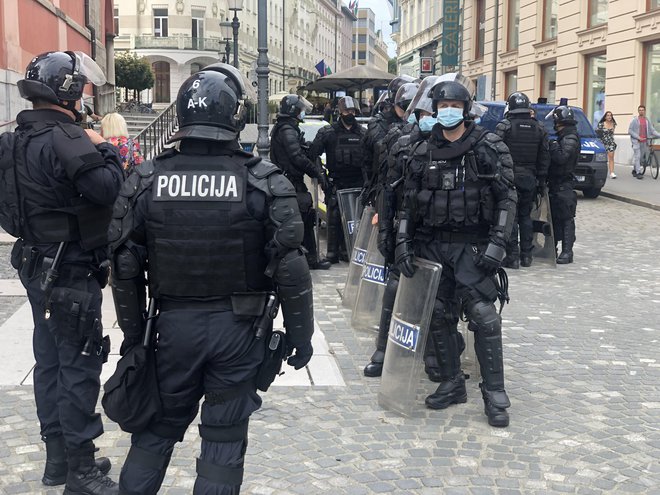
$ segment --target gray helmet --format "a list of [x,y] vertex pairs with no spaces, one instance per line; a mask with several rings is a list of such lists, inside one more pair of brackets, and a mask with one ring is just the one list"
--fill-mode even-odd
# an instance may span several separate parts
[[249,106],[253,105],[256,98],[252,87],[232,65],[220,63],[216,63],[206,67],[199,72],[190,76],[182,85],[178,93],[176,104],[179,129],[168,142],[189,138],[217,141],[230,141],[236,139],[245,126]]
[[339,113],[345,112],[349,110],[354,110],[357,116],[360,114],[360,110],[355,99],[349,96],[344,96],[338,100],[338,104],[337,105]]
[[399,107],[404,110],[406,110],[408,106],[415,96],[419,87],[418,83],[411,82],[403,84],[398,90],[395,96],[394,105]]
[[25,78],[18,81],[17,85],[22,98],[32,101],[37,100],[43,100],[69,110],[75,111],[76,102],[81,99],[86,84],[91,83],[99,87],[107,82],[101,69],[96,62],[83,52],[62,51],[54,51],[40,54],[32,59],[26,69]]

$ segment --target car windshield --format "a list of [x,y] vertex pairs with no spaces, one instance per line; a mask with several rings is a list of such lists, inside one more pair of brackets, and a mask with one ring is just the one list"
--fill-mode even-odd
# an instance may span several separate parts
[[[481,117],[481,125],[490,130],[494,130],[497,124],[503,119],[504,105],[496,105],[485,103],[488,111]],[[596,138],[596,135],[585,115],[580,109],[573,107],[577,123],[577,128],[579,136],[585,138]],[[548,105],[537,105],[533,104],[532,107],[536,110],[536,119],[543,123],[549,135],[553,136],[557,134],[554,130],[552,120],[545,120],[546,115],[555,107]]]

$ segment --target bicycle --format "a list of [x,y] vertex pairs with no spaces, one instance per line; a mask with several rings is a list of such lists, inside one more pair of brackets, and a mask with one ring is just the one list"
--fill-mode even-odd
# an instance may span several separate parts
[[653,140],[649,140],[649,149],[648,153],[644,156],[640,163],[641,167],[641,175],[644,175],[647,167],[650,169],[652,178],[657,180],[660,173],[660,162],[656,154],[656,150],[654,149]]

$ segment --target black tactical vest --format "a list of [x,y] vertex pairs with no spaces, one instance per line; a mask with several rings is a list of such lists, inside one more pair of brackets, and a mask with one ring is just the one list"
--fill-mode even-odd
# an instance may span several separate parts
[[539,145],[540,141],[544,138],[542,130],[535,120],[530,117],[525,119],[515,118],[510,119],[511,127],[504,140],[510,151],[514,164],[514,175],[535,175],[536,171]]
[[[334,130],[336,138],[336,143],[334,149],[328,155],[329,160],[327,166],[330,176],[331,177],[341,182],[351,182],[362,179],[362,169],[364,154],[363,148],[361,143],[362,139],[361,135],[356,132],[338,130]],[[332,160],[330,155],[333,155]]]
[[488,182],[479,178],[479,174],[487,174],[492,172],[480,169],[478,162],[472,148],[463,155],[448,158],[446,151],[429,145],[428,160],[423,170],[421,189],[417,194],[418,219],[424,227],[438,228],[442,230],[463,231],[486,231],[493,222],[494,208],[494,199]]
[[178,154],[156,162],[156,171],[152,185],[148,216],[146,221],[150,287],[155,296],[190,297],[221,297],[240,292],[269,290],[272,282],[263,274],[266,268],[264,220],[255,218],[248,209],[248,168],[245,163],[251,159],[245,155],[211,156]]
[[72,181],[52,181],[53,187],[46,187],[29,176],[29,169],[27,165],[27,147],[44,146],[49,139],[55,126],[76,125],[53,122],[40,122],[23,130],[17,131],[14,149],[15,170],[20,214],[20,234],[26,241],[45,243],[79,241],[84,250],[92,250],[107,244],[107,230],[112,214],[112,206],[94,204],[80,195]]

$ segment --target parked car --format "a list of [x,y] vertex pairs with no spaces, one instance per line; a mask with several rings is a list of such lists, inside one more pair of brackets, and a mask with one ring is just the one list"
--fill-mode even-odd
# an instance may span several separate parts
[[[571,105],[576,117],[578,134],[581,141],[581,149],[579,161],[574,173],[576,180],[575,190],[581,190],[586,198],[596,198],[605,184],[608,175],[607,154],[604,146],[598,137],[582,109]],[[505,102],[499,101],[482,101],[481,104],[487,108],[487,112],[482,116],[480,125],[494,132],[496,126],[503,118]],[[555,105],[537,103],[531,105],[536,113],[536,118],[543,123],[551,139],[556,139],[556,132],[554,131],[552,119],[546,121],[545,117],[554,109]]]

